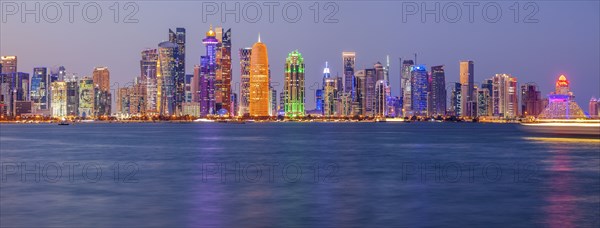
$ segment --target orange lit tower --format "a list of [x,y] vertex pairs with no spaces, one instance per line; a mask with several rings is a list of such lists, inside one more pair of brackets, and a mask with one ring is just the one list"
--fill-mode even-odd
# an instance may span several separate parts
[[262,117],[269,116],[269,69],[267,48],[265,44],[261,42],[259,34],[258,41],[252,47],[250,63],[250,91],[249,112],[251,116],[258,117]]

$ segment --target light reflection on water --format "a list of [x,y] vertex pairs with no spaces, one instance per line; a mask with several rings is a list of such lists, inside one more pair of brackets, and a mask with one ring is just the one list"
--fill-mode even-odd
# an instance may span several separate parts
[[[71,183],[64,178],[57,182],[21,182],[17,176],[9,176],[0,189],[0,220],[3,226],[76,226],[224,227],[305,226],[321,227],[340,226],[509,226],[513,225],[565,227],[576,226],[599,226],[600,213],[600,179],[598,175],[600,158],[600,142],[580,139],[542,139],[522,133],[513,125],[502,124],[438,123],[384,124],[275,123],[235,125],[215,124],[82,124],[64,127],[53,125],[0,125],[0,159],[2,163],[39,163],[74,161],[82,163],[96,162],[103,165],[103,179],[93,184],[79,179]],[[303,177],[297,182],[283,181],[281,166],[273,182],[267,181],[267,171],[262,169],[262,180],[253,184],[245,179],[237,183],[230,169],[226,174],[227,182],[223,183],[220,175],[206,175],[203,165],[210,163],[225,163],[230,167],[237,162],[244,165],[266,163],[297,164],[303,167]],[[483,170],[477,169],[473,183],[467,178],[468,170],[462,170],[463,178],[456,182],[436,181],[437,170],[425,170],[425,182],[418,173],[403,179],[407,173],[402,167],[406,163],[417,165],[456,163],[498,164],[502,169],[502,179],[488,183],[481,175]],[[116,163],[133,162],[138,165],[137,183],[114,182],[110,165]],[[314,181],[311,164],[323,165],[333,163],[339,166],[335,181]],[[534,181],[515,181],[514,163],[537,166]]]

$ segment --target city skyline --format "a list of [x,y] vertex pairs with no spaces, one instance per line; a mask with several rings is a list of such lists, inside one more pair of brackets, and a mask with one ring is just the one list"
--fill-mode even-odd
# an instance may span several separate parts
[[[136,24],[107,24],[69,23],[46,26],[44,24],[9,22],[3,24],[3,31],[0,43],[3,55],[15,55],[20,57],[19,71],[31,74],[34,67],[66,66],[68,73],[75,73],[79,76],[91,76],[92,68],[105,65],[111,69],[111,81],[123,86],[139,75],[139,52],[167,38],[164,34],[168,28],[182,27],[187,29],[186,74],[192,74],[194,65],[203,51],[201,39],[210,24],[232,28],[232,52],[250,46],[260,31],[263,40],[269,47],[273,83],[279,92],[283,89],[285,57],[290,50],[298,49],[306,60],[306,110],[315,108],[314,90],[319,88],[313,84],[320,83],[325,62],[329,62],[332,76],[343,75],[339,53],[346,51],[356,52],[356,69],[365,69],[378,62],[384,62],[386,55],[390,55],[390,81],[392,96],[398,96],[399,74],[399,59],[413,59],[414,53],[418,54],[418,63],[426,66],[445,65],[446,83],[459,82],[458,61],[466,59],[473,60],[477,66],[474,82],[478,84],[498,73],[506,73],[518,78],[520,83],[537,82],[543,96],[553,90],[549,83],[558,75],[567,75],[574,85],[573,91],[578,91],[575,101],[580,104],[586,104],[592,96],[598,97],[600,93],[595,85],[599,84],[600,67],[596,64],[600,59],[597,41],[600,35],[593,19],[599,15],[584,13],[598,6],[597,1],[578,5],[558,2],[540,2],[541,9],[537,16],[539,23],[525,24],[505,20],[495,24],[482,21],[437,24],[433,22],[422,23],[415,18],[407,23],[392,25],[379,19],[384,16],[375,15],[360,22],[349,15],[360,9],[370,13],[377,4],[340,2],[339,23],[329,24],[302,21],[296,24],[279,21],[274,23],[206,23],[192,22],[185,17],[168,20],[149,16],[156,12],[155,6],[162,3],[144,3],[139,16],[141,20]],[[92,34],[110,30],[120,33],[120,42],[113,42],[112,37],[106,37],[92,47],[80,48],[65,48],[64,45],[79,47],[96,39]],[[239,64],[239,55],[232,54],[232,90],[239,94]],[[67,38],[58,40],[55,34],[50,32],[46,40],[32,39],[31,31],[43,32],[49,29],[57,33],[72,31]],[[355,24],[370,24],[374,32],[363,34],[346,31],[342,28]],[[317,34],[318,44],[303,39],[309,34]],[[402,31],[410,31],[419,34],[412,37],[401,36]],[[567,19],[580,21],[580,25],[573,28]],[[294,28],[285,33],[276,33],[281,27]],[[390,4],[390,9],[380,9],[385,11],[394,9],[395,4]],[[44,45],[53,41],[58,45]],[[582,45],[567,45],[575,42]],[[83,54],[91,51],[95,55]],[[440,32],[444,36],[434,36]],[[475,38],[474,34],[484,34]],[[576,35],[585,32],[586,36]],[[585,19],[580,15],[589,15]],[[143,33],[136,32],[143,28]]]

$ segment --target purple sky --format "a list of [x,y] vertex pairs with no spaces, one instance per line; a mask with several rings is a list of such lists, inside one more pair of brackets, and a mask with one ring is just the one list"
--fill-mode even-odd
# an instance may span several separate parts
[[[113,23],[113,12],[108,9],[115,1],[98,2],[104,11],[98,23],[87,23],[81,15],[84,2],[75,10],[74,23],[68,22],[68,8],[63,6],[63,18],[55,23],[48,23],[42,18],[40,23],[35,23],[33,15],[29,15],[25,23],[21,22],[20,14],[8,15],[6,5],[2,8],[3,20],[0,26],[0,55],[18,55],[19,71],[32,73],[33,67],[64,65],[69,73],[75,73],[79,76],[90,75],[94,66],[106,66],[110,68],[112,81],[122,85],[139,75],[140,50],[157,47],[157,43],[167,39],[168,28],[183,27],[187,30],[186,70],[189,75],[205,51],[201,41],[210,24],[232,28],[234,84],[239,82],[239,60],[236,50],[253,45],[260,31],[263,42],[268,46],[273,81],[282,84],[285,58],[290,51],[297,49],[304,55],[306,67],[307,109],[314,108],[313,83],[320,82],[325,61],[329,61],[332,74],[341,73],[341,51],[357,51],[357,67],[362,68],[371,67],[377,61],[384,63],[386,54],[390,54],[392,94],[398,95],[399,73],[398,58],[412,58],[414,53],[418,53],[418,63],[428,66],[446,65],[447,82],[458,81],[459,60],[475,61],[475,81],[479,83],[497,73],[508,73],[518,78],[519,83],[536,82],[545,94],[551,91],[558,76],[564,73],[571,82],[578,103],[587,111],[587,103],[592,96],[600,97],[600,3],[596,1],[552,1],[536,2],[538,12],[532,17],[538,23],[523,23],[524,18],[530,14],[535,7],[524,8],[526,2],[519,2],[519,23],[514,22],[515,12],[510,9],[514,2],[497,2],[503,11],[498,23],[490,23],[483,18],[483,2],[474,8],[473,23],[469,22],[467,6],[461,6],[462,16],[457,23],[448,22],[442,15],[439,23],[434,22],[434,15],[429,15],[426,22],[421,22],[421,14],[411,15],[403,14],[402,2],[390,1],[334,1],[340,9],[334,17],[339,23],[322,23],[323,17],[331,11],[322,8],[325,2],[321,2],[321,23],[313,23],[313,12],[309,8],[315,1],[295,1],[302,7],[302,16],[298,23],[288,23],[282,16],[283,2],[275,10],[274,23],[268,21],[267,6],[262,7],[263,13],[260,21],[253,23],[243,20],[236,24],[231,14],[226,23],[221,23],[220,15],[207,15],[208,23],[202,23],[202,1],[154,1],[138,2],[137,23]],[[423,3],[433,9],[435,2],[415,2],[419,7]],[[494,8],[488,8],[489,18],[495,17]],[[121,21],[129,11],[121,9]],[[440,7],[449,6],[448,2],[440,1]],[[250,2],[239,1],[241,7]],[[235,2],[226,2],[233,9]],[[35,2],[25,2],[33,8]],[[290,7],[290,18],[295,15]],[[453,8],[448,8],[450,13],[454,16]],[[41,7],[48,3],[41,1]],[[281,85],[275,88],[281,92]]]

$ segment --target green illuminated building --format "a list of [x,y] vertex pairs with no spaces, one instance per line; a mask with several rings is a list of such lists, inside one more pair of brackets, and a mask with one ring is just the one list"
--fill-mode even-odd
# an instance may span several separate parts
[[302,55],[296,50],[288,54],[288,57],[286,58],[285,71],[284,98],[285,98],[284,105],[285,116],[293,118],[296,117],[301,117],[305,115],[305,88],[304,61]]

